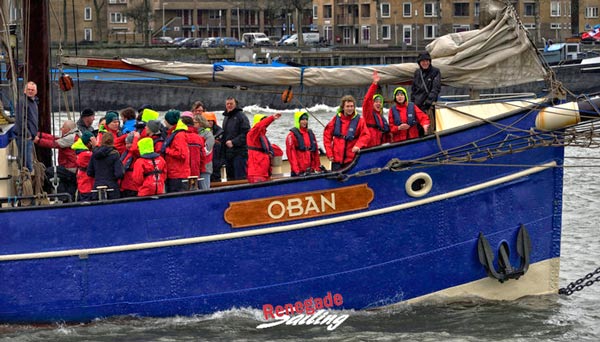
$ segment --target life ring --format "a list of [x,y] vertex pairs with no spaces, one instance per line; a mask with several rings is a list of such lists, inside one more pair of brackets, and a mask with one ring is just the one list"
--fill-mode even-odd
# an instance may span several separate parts
[[408,195],[415,198],[419,197],[423,197],[431,191],[433,185],[431,176],[426,173],[420,172],[415,174],[414,174],[407,179],[405,186],[405,190]]

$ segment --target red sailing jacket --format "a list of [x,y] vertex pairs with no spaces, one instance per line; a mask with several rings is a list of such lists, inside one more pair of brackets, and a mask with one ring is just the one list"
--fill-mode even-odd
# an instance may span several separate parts
[[[271,174],[271,159],[274,152],[266,136],[267,127],[275,120],[275,116],[269,116],[254,125],[247,134],[246,141],[248,148],[247,177],[250,180],[257,178],[268,179]],[[271,147],[271,151],[265,151],[265,148],[267,148]]]
[[[420,137],[419,136],[419,132],[416,124],[412,126],[407,130],[399,130],[398,127],[394,121],[393,110],[394,109],[390,108],[388,118],[390,127],[390,131],[392,135],[392,142],[397,142]],[[415,105],[414,107],[415,113],[415,118],[418,123],[422,126],[431,124],[430,123],[428,116],[421,110]],[[405,103],[401,104],[396,103],[395,105],[399,112],[402,123],[407,123],[408,118],[407,113],[407,106],[408,102],[405,101]]]
[[167,169],[167,179],[186,179],[191,175],[190,164],[190,154],[185,131],[187,130],[187,126],[180,121],[179,121],[177,125],[170,128],[167,133],[167,138],[163,144],[164,154],[164,158],[168,166]]
[[139,138],[134,137],[131,148],[125,152],[126,154],[125,156],[121,155],[121,161],[123,165],[124,169],[124,176],[120,184],[120,190],[122,191],[127,190],[138,191],[138,185],[134,182],[133,177],[133,167],[135,162],[139,157],[139,150],[137,147],[137,145]]
[[155,153],[147,154],[137,159],[134,163],[132,177],[138,188],[138,196],[148,196],[162,194],[164,193],[167,165],[165,160],[156,152]]
[[364,99],[362,107],[362,116],[364,119],[371,136],[369,143],[367,147],[377,146],[385,142],[388,142],[383,135],[384,134],[378,127],[376,120],[377,119],[382,126],[383,122],[383,117],[382,113],[375,111],[373,107],[374,102],[373,97],[379,85],[372,83],[367,92]]
[[[47,133],[41,132],[37,132],[40,139],[37,143],[38,146],[46,148],[53,148],[58,149],[58,165],[63,166],[68,169],[75,169],[77,166],[76,155],[75,150],[71,149],[71,145],[77,140],[78,140],[78,136],[74,133],[69,132],[66,136],[59,138]],[[71,139],[64,139],[69,135],[73,135]],[[65,144],[65,146],[61,146],[61,144]]]
[[76,161],[77,167],[77,172],[76,176],[77,180],[77,187],[80,194],[86,194],[92,192],[94,181],[94,177],[87,176],[87,168],[89,163],[92,156],[92,151],[86,150],[77,151]]
[[[340,112],[334,116],[326,126],[324,130],[324,138],[323,138],[327,156],[329,158],[333,157],[333,162],[344,164],[350,163],[354,159],[355,155],[352,151],[353,146],[357,146],[362,149],[368,146],[370,139],[370,134],[366,126],[364,119],[357,114],[353,117],[348,117]],[[341,121],[341,134],[346,135],[353,119],[358,115],[358,122],[353,140],[349,141],[341,137],[334,136],[335,124],[338,116]]]
[[188,126],[188,130],[185,132],[190,154],[190,175],[200,177],[200,173],[206,171],[205,165],[206,161],[205,139],[198,134],[197,128],[192,126]]
[[307,171],[308,168],[318,172],[320,165],[320,160],[318,144],[315,140],[314,144],[315,150],[311,152],[311,143],[308,129],[304,128],[301,128],[297,130],[301,136],[304,143],[305,150],[299,149],[299,143],[294,133],[290,132],[286,139],[286,153],[290,167],[290,171],[296,174]]
[[[121,135],[119,131],[113,131],[106,126],[103,128],[105,128],[107,132],[111,132],[113,135],[114,141],[114,145],[113,145],[120,155],[126,150],[126,146],[125,141],[127,134],[122,134]],[[103,132],[99,130],[97,137],[97,146],[101,146]]]

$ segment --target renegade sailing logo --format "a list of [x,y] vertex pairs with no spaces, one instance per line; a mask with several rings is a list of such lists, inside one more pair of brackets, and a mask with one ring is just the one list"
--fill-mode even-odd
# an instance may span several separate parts
[[263,314],[266,321],[273,320],[273,321],[258,325],[256,329],[264,329],[284,324],[287,325],[304,325],[308,326],[313,325],[327,325],[327,330],[332,331],[341,325],[349,316],[348,314],[341,315],[337,315],[325,310],[343,305],[343,298],[341,294],[332,295],[330,291],[322,298],[315,298],[311,297],[303,301],[298,301],[293,304],[289,303],[287,304],[274,306],[270,304],[263,305]]

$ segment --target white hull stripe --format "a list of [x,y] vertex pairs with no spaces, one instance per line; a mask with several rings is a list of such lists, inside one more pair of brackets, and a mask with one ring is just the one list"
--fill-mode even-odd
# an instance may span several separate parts
[[398,205],[353,214],[313,221],[260,229],[198,237],[133,244],[94,248],[84,249],[77,249],[47,252],[0,255],[0,261],[7,261],[78,256],[83,258],[89,255],[130,251],[193,244],[217,241],[270,234],[309,228],[385,214],[459,196],[491,187],[546,170],[557,165],[554,161],[493,180],[454,191]]

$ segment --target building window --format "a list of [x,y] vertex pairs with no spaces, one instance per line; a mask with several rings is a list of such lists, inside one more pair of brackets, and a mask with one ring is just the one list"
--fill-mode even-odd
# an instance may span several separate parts
[[91,21],[92,19],[92,11],[91,7],[85,7],[84,10],[84,20],[87,21]]
[[560,10],[560,2],[558,1],[551,1],[551,11],[550,16],[553,17],[558,17],[561,15]]
[[93,40],[92,35],[92,30],[91,28],[87,28],[85,29],[84,30],[84,40],[87,41],[91,41]]
[[391,30],[390,25],[382,25],[382,39],[385,40],[391,40]]
[[468,31],[470,30],[470,26],[468,25],[453,25],[453,32],[461,32]]
[[403,39],[404,43],[408,45],[412,45],[412,25],[403,25]]
[[478,2],[477,1],[474,5],[474,15],[475,17],[479,17],[480,13],[480,3]]
[[551,29],[559,29],[561,28],[561,24],[559,23],[551,23],[550,26]]
[[109,0],[109,4],[116,4],[117,2],[117,0]]
[[585,17],[588,18],[597,18],[598,16],[598,7],[586,7],[585,12]]
[[438,13],[436,5],[434,2],[427,2],[425,3],[424,4],[424,16],[427,17],[437,17],[437,13]]
[[313,5],[313,19],[318,19],[318,7],[317,5]]
[[527,17],[535,17],[536,13],[536,4],[534,3],[524,3],[524,16]]
[[460,3],[455,3],[453,4],[454,8],[454,16],[458,17],[462,17],[469,16],[469,3],[459,2]]
[[535,23],[531,23],[527,24],[525,23],[523,24],[525,29],[530,30],[535,30],[536,28],[536,27]]
[[403,3],[403,17],[411,17],[412,15],[412,3]]
[[127,23],[127,19],[122,13],[118,12],[112,12],[114,13],[110,13],[110,22],[113,23]]
[[381,17],[384,18],[389,18],[390,16],[390,4],[388,3],[382,3],[381,6]]
[[368,18],[371,16],[370,13],[370,4],[361,4],[361,17],[364,18]]
[[328,19],[332,18],[332,5],[324,5],[323,8],[323,18],[328,18]]
[[361,38],[363,43],[369,43],[370,41],[370,26],[362,26],[361,29]]
[[324,26],[323,29],[323,33],[324,37],[327,42],[331,42],[333,39],[333,31],[332,26]]
[[427,24],[423,26],[425,31],[424,34],[424,38],[427,39],[434,39],[438,37],[438,25],[432,24]]

